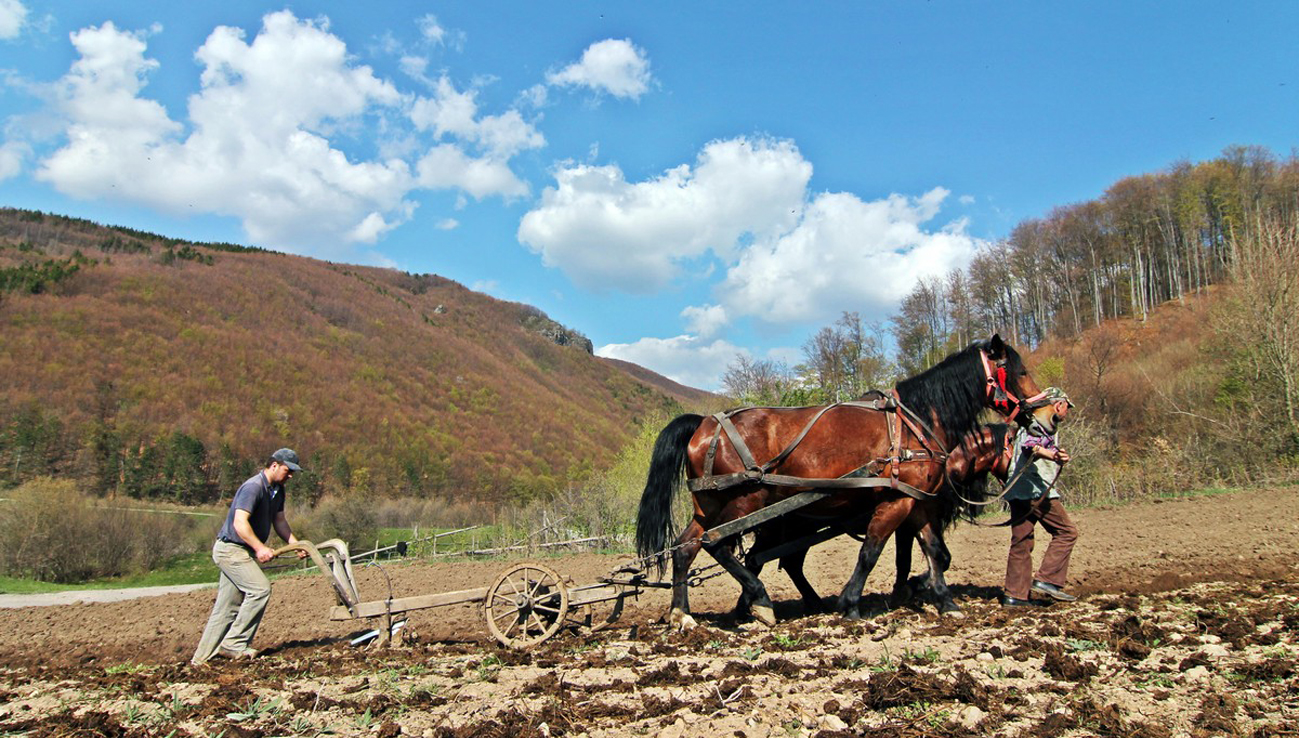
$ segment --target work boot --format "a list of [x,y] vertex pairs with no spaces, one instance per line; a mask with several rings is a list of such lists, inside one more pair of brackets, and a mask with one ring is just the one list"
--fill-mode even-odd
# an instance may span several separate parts
[[1059,586],[1046,582],[1034,580],[1031,587],[1032,590],[1056,600],[1066,602],[1076,601],[1077,597],[1066,592]]
[[1007,607],[1036,607],[1045,605],[1046,603],[1029,599],[1021,599],[1013,597],[1007,594],[1002,594],[1000,598],[1000,605]]
[[219,648],[216,655],[225,658],[235,660],[256,658],[258,655],[258,651],[251,648],[245,648],[238,650],[227,649],[223,647]]

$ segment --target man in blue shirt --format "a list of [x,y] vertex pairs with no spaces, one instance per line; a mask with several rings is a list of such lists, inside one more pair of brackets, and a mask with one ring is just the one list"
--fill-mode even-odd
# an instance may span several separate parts
[[199,666],[215,656],[230,658],[251,658],[258,654],[250,645],[260,623],[271,593],[271,584],[259,565],[273,559],[273,550],[267,544],[272,528],[288,544],[297,542],[284,514],[285,500],[284,483],[300,470],[297,453],[286,447],[273,452],[264,470],[240,485],[213,548],[213,560],[221,572],[216,599],[208,621],[191,663]]

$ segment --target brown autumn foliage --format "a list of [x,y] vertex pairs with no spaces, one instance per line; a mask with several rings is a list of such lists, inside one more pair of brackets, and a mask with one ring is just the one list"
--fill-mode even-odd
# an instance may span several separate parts
[[300,500],[337,492],[387,497],[434,495],[494,502],[539,498],[604,466],[635,433],[641,419],[676,409],[686,396],[664,391],[590,355],[577,340],[564,347],[537,332],[538,310],[497,300],[437,276],[341,264],[220,244],[194,244],[32,211],[1,209],[0,214],[0,270],[33,269],[80,255],[80,268],[31,288],[32,279],[0,293],[0,479],[12,484],[42,473],[85,480],[102,493],[136,493],[147,483],[163,491],[191,484],[177,468],[196,463],[208,496],[225,494],[277,447],[294,446],[310,469],[296,482]]
[[1295,452],[1276,384],[1255,370],[1258,337],[1241,330],[1240,284],[1209,288],[1150,309],[1146,321],[1123,318],[1110,320],[1071,339],[1054,339],[1041,344],[1028,359],[1038,376],[1067,388],[1077,407],[1061,432],[1061,442],[1075,458],[1062,482],[1076,501],[1101,504],[1213,486],[1238,486],[1260,481],[1283,483],[1293,479]]

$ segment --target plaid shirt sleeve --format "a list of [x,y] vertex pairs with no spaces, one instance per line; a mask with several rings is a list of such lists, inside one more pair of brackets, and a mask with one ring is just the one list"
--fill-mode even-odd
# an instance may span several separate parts
[[1029,435],[1025,440],[1022,448],[1026,451],[1036,447],[1040,447],[1049,450],[1053,450],[1057,448],[1055,439],[1049,436],[1035,436]]

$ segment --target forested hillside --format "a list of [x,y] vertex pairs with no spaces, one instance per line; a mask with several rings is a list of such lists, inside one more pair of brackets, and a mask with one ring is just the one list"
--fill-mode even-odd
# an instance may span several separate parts
[[[917,372],[973,340],[999,332],[1025,351],[1039,383],[1063,385],[1079,404],[1065,434],[1075,458],[1067,485],[1087,499],[1108,500],[1217,484],[1238,484],[1269,478],[1290,478],[1299,462],[1299,157],[1280,158],[1257,147],[1232,147],[1210,162],[1174,164],[1165,171],[1123,178],[1096,200],[1062,206],[1017,225],[1008,237],[977,255],[968,269],[953,271],[945,279],[919,280],[888,324],[867,325],[851,310],[815,334],[803,347],[803,362],[793,367],[742,358],[729,368],[724,385],[729,393],[755,403],[823,402],[846,399]],[[897,351],[887,351],[889,333]]]
[[918,284],[893,322],[901,368],[910,370],[992,328],[1035,350],[1031,359],[1042,382],[1065,385],[1081,404],[1073,433],[1085,459],[1074,472],[1099,494],[1127,494],[1144,489],[1171,490],[1290,474],[1299,456],[1299,157],[1279,158],[1258,147],[1233,147],[1211,162],[1177,164],[1162,172],[1121,179],[1096,200],[1057,208],[1044,217],[1021,222],[1006,239],[945,280]]
[[1231,279],[1240,244],[1279,226],[1293,225],[1299,215],[1299,157],[1281,159],[1260,147],[1232,147],[1217,159],[1200,163],[1178,163],[1162,172],[1128,177],[1114,183],[1099,199],[1057,207],[1045,216],[1020,222],[1007,238],[977,256],[967,270],[950,273],[945,280],[919,281],[892,322],[898,345],[898,361],[904,371],[914,371],[992,328],[1001,329],[1015,344],[1035,346],[1048,339],[1073,337],[1114,317],[1144,320],[1155,306]]
[[639,420],[677,410],[680,399],[590,355],[590,341],[527,306],[499,301],[440,277],[338,264],[223,244],[195,244],[55,215],[0,209],[0,483],[8,486],[43,474],[75,478],[99,494],[125,494],[190,502],[212,499],[249,475],[271,450],[288,444],[302,453],[309,471],[294,483],[303,498],[343,492],[519,501],[546,495],[602,466],[636,433]]
[[[49,474],[79,479],[98,494],[131,494],[189,501],[209,499],[248,473],[267,449],[295,444],[312,469],[299,484],[309,496],[352,491],[398,496],[459,496],[512,501],[543,497],[607,464],[635,434],[639,419],[723,402],[632,366],[592,358],[586,338],[526,306],[498,301],[436,276],[335,264],[224,244],[195,244],[41,213],[1,210],[0,229],[0,485]],[[973,340],[998,331],[1024,350],[1040,382],[1063,385],[1079,402],[1069,432],[1075,452],[1074,486],[1099,499],[1291,473],[1299,448],[1299,159],[1237,146],[1216,159],[1122,179],[1093,201],[1066,205],[1027,221],[946,279],[918,282],[888,325],[866,325],[852,307],[809,339],[795,368],[742,357],[725,374],[727,394],[753,404],[812,404],[847,399],[915,372]]]

